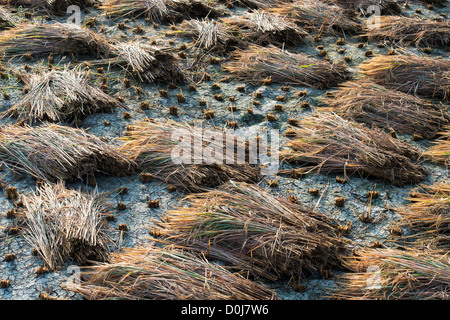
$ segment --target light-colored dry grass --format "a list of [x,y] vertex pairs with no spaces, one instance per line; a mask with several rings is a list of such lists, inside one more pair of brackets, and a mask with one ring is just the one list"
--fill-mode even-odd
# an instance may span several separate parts
[[450,94],[450,59],[444,59],[418,56],[414,55],[402,55],[384,56],[385,55],[372,58],[359,66],[364,76],[373,81],[388,88],[430,99],[436,99],[444,101],[448,101]]
[[89,84],[89,77],[87,72],[82,70],[65,68],[61,70],[54,69],[50,71],[41,73],[26,74],[22,79],[29,89],[23,98],[11,108],[3,113],[2,116],[12,116],[24,121],[29,124],[33,124],[37,121],[44,121],[57,122],[75,120],[90,114],[110,111],[114,108],[122,106],[120,102],[114,98],[108,95],[98,88]]
[[423,19],[412,18],[400,16],[381,16],[377,21],[380,25],[377,27],[367,30],[366,34],[369,38],[369,40],[388,40],[396,42],[402,45],[414,44],[417,46],[445,46],[449,44],[450,38],[450,23],[443,21],[434,21]]
[[[138,163],[140,169],[151,173],[156,177],[168,183],[190,192],[204,191],[205,188],[214,188],[230,180],[256,182],[261,179],[258,167],[246,163],[238,164],[237,159],[230,159],[234,163],[226,164],[222,162],[208,164],[203,156],[197,164],[196,156],[193,151],[188,157],[190,163],[177,164],[173,156],[174,148],[181,146],[189,140],[189,146],[196,152],[202,152],[205,147],[225,150],[226,138],[221,141],[210,141],[204,130],[174,122],[160,123],[145,121],[129,125],[126,134],[121,140],[125,143],[121,149],[122,153]],[[177,131],[183,133],[184,143],[173,138]],[[245,148],[245,140],[235,140]],[[195,150],[196,146],[203,150]],[[194,147],[193,143],[199,143]]]
[[295,135],[292,140],[286,144],[293,150],[281,151],[281,157],[288,162],[302,164],[305,170],[326,173],[341,173],[348,174],[357,173],[363,176],[372,176],[399,186],[411,183],[418,183],[426,177],[426,170],[417,162],[421,154],[408,144],[392,137],[378,128],[368,128],[360,124],[346,120],[336,114],[320,113],[315,116],[306,116],[300,121],[298,129],[294,127],[290,129]]
[[347,273],[338,277],[338,289],[334,297],[341,299],[364,300],[447,300],[450,296],[450,257],[441,251],[435,251],[431,250],[421,251],[413,249],[402,250],[396,249],[365,249],[347,260],[346,266],[355,273]]
[[134,162],[124,156],[115,148],[97,137],[82,130],[52,124],[35,127],[24,127],[16,125],[2,127],[0,131],[0,162],[7,167],[18,173],[32,175],[35,179],[48,181],[69,180],[78,178],[82,179],[97,172],[118,176],[122,176],[133,172],[136,166]]
[[348,71],[345,65],[339,62],[333,63],[298,53],[292,53],[273,46],[266,47],[255,45],[251,45],[248,49],[242,50],[237,50],[233,55],[233,60],[227,63],[223,67],[224,70],[230,72],[237,80],[242,81],[249,82],[253,84],[260,84],[263,79],[271,78],[274,83],[276,83],[305,86],[322,89],[329,88],[335,86],[346,79]]
[[232,273],[220,266],[209,262],[203,258],[175,248],[169,247],[162,249],[152,246],[135,249],[127,249],[120,253],[112,254],[112,261],[108,264],[98,264],[82,274],[83,278],[89,278],[72,289],[89,299],[93,300],[110,299],[145,300],[264,300],[277,299],[276,294],[261,284]]
[[309,272],[341,266],[341,257],[349,252],[349,242],[340,236],[336,222],[331,218],[310,208],[290,202],[286,199],[276,197],[256,186],[244,183],[230,182],[219,189],[205,193],[192,195],[186,198],[187,202],[186,207],[179,207],[167,212],[157,224],[155,233],[163,236],[165,240],[205,253],[210,258],[226,261],[238,270],[271,280],[275,280],[285,276],[296,276]]
[[424,138],[432,138],[446,126],[450,121],[450,117],[443,106],[436,105],[408,94],[386,88],[373,82],[365,80],[349,82],[340,85],[340,90],[333,92],[322,100],[329,106],[320,110],[333,112],[347,119],[363,123],[370,127],[374,125],[393,131],[413,135],[418,135]]
[[101,219],[106,212],[108,208],[101,196],[94,194],[84,194],[77,191],[66,189],[62,183],[52,185],[48,184],[41,185],[35,192],[21,198],[25,207],[20,209],[25,221],[24,236],[30,245],[35,248],[48,267],[53,270],[60,266],[69,258],[73,258],[80,264],[85,264],[91,261],[107,261],[109,257],[111,240],[107,234],[107,225]]
[[251,43],[262,45],[272,44],[280,47],[285,45],[290,46],[297,46],[303,43],[308,35],[307,31],[298,26],[293,22],[288,19],[272,13],[263,10],[259,10],[239,17],[235,17],[223,18],[222,21],[227,25],[233,28],[236,32],[241,34],[243,39]]

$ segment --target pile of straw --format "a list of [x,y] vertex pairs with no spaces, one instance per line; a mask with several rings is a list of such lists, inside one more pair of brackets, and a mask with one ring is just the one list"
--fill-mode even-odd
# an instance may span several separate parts
[[435,300],[440,299],[447,300],[449,296],[450,276],[450,259],[448,255],[441,252],[432,250],[420,251],[412,249],[405,250],[393,249],[383,249],[371,250],[367,249],[348,259],[346,266],[356,273],[347,273],[339,277],[338,282],[340,288],[337,292],[335,297],[342,299],[363,300],[403,300],[407,299],[418,300]]
[[16,27],[16,26],[18,22],[17,20],[4,6],[0,6],[0,29],[7,29]]
[[146,45],[139,42],[132,42],[130,43],[120,43],[112,47],[111,56],[116,56],[110,60],[112,60],[114,64],[124,66],[126,70],[132,74],[136,79],[142,82],[146,81],[150,83],[156,81],[163,81],[172,83],[181,82],[185,79],[184,73],[176,58],[169,49],[162,48]]
[[18,7],[20,6],[40,10],[45,10],[45,11],[59,16],[63,16],[67,14],[67,8],[73,5],[80,7],[81,9],[98,4],[101,0],[0,0],[1,4],[13,5]]
[[320,109],[333,112],[347,119],[364,123],[369,126],[373,125],[398,132],[412,135],[416,134],[424,138],[433,138],[446,125],[450,123],[450,117],[444,108],[418,98],[414,96],[380,86],[373,82],[365,80],[361,80],[356,82],[347,82],[341,85],[339,90],[334,92],[323,100],[329,107]]
[[369,29],[366,34],[370,40],[390,40],[398,43],[402,45],[409,43],[415,44],[417,46],[421,45],[428,46],[438,45],[445,46],[449,44],[450,38],[450,22],[434,21],[429,20],[397,16],[380,16],[378,22],[381,24],[377,27]]
[[403,215],[403,225],[411,228],[418,233],[414,237],[421,243],[432,244],[440,246],[450,247],[450,185],[447,181],[430,186],[422,186],[421,192],[414,192],[414,195],[407,199],[412,203],[398,211]]
[[450,95],[450,60],[412,55],[396,55],[392,56],[377,56],[363,63],[360,67],[364,76],[380,85],[407,93],[414,94],[420,97],[433,99],[448,100]]
[[277,83],[312,87],[322,89],[335,86],[346,79],[348,70],[342,62],[332,63],[305,55],[298,53],[292,53],[273,46],[264,47],[256,45],[251,45],[248,49],[236,51],[233,56],[233,60],[224,65],[223,69],[230,72],[235,76],[237,80],[258,84],[264,79],[271,78],[274,83]]
[[266,8],[274,7],[277,6],[282,5],[288,2],[291,2],[291,0],[220,0],[223,2],[227,3],[227,4],[243,6],[253,9]]
[[281,5],[277,7],[268,10],[272,12],[284,17],[292,18],[295,22],[302,26],[312,28],[319,36],[323,34],[348,33],[356,33],[361,31],[361,23],[351,14],[346,10],[336,5],[330,5],[318,0],[303,0]]
[[171,241],[194,250],[204,252],[208,257],[228,262],[235,268],[266,279],[275,280],[285,276],[297,276],[306,273],[340,266],[342,256],[348,253],[348,242],[340,237],[337,226],[333,219],[309,208],[293,203],[286,199],[275,197],[254,185],[231,182],[219,189],[205,193],[192,195],[186,198],[188,206],[168,211],[156,228],[156,232],[164,237],[165,241]]
[[33,56],[39,57],[63,53],[84,54],[102,57],[108,56],[111,50],[110,45],[105,37],[77,24],[69,23],[56,23],[52,24],[19,24],[16,28],[5,31],[0,34],[0,49],[5,57],[8,58],[30,54]]
[[449,166],[450,162],[450,127],[446,127],[444,131],[439,133],[440,138],[434,142],[434,145],[429,148],[425,153],[425,156],[429,157],[432,161]]
[[261,45],[265,45],[272,44],[280,47],[284,45],[291,46],[297,46],[303,43],[308,34],[309,33],[288,19],[262,10],[260,10],[238,17],[223,18],[222,20],[225,24],[230,26],[234,29],[241,33],[244,39],[251,43],[255,43]]
[[[225,138],[221,141],[209,141],[208,137],[204,130],[174,122],[162,123],[156,123],[147,121],[130,124],[125,135],[121,140],[125,142],[120,150],[125,155],[137,163],[140,169],[150,173],[169,184],[174,185],[189,192],[198,192],[203,191],[207,188],[214,188],[230,180],[250,182],[258,182],[261,178],[258,168],[247,163],[240,164],[234,159],[228,159],[224,162],[207,164],[203,156],[197,164],[195,157],[203,152],[205,147],[224,150],[227,142]],[[174,149],[180,147],[189,149],[189,155],[182,154],[189,159],[183,163],[177,163],[173,157]],[[173,138],[177,132],[181,132],[183,136],[183,142]],[[246,142],[233,138],[245,148]]]
[[178,36],[192,38],[194,39],[194,47],[210,51],[215,51],[222,52],[227,51],[227,49],[233,46],[238,42],[237,38],[233,36],[229,27],[224,24],[214,20],[206,19],[198,20],[197,18],[192,20],[186,20],[181,23],[177,30],[169,31],[168,34]]
[[380,10],[380,15],[398,15],[402,13],[402,8],[399,3],[395,0],[326,0],[325,3],[338,6],[344,9],[356,10],[363,15],[370,15],[374,13],[368,10],[372,6],[377,6]]
[[363,176],[372,176],[399,186],[410,183],[417,183],[424,179],[426,171],[418,162],[420,154],[408,144],[397,139],[377,128],[370,129],[360,124],[346,120],[334,114],[321,113],[316,116],[305,116],[299,124],[300,128],[294,127],[290,129],[296,135],[287,145],[293,149],[281,152],[282,157],[288,162],[303,164],[307,170],[328,173],[334,172],[347,174],[358,173]]
[[81,294],[87,299],[97,300],[104,299],[153,300],[264,300],[277,299],[276,294],[264,286],[238,275],[231,273],[221,266],[208,262],[203,258],[172,247],[162,249],[152,246],[138,249],[127,249],[120,253],[112,254],[112,261],[108,264],[98,264],[81,275],[88,280],[74,287],[73,290]]
[[44,184],[38,187],[36,191],[22,198],[24,207],[20,209],[25,219],[25,231],[24,236],[30,245],[35,248],[48,267],[53,270],[62,265],[67,258],[72,258],[83,265],[91,261],[108,261],[110,250],[109,246],[111,242],[107,234],[107,225],[101,219],[108,208],[99,195],[91,194],[84,194],[77,191],[66,189],[62,183],[56,184]]
[[13,116],[30,124],[40,121],[60,122],[63,121],[75,120],[87,115],[100,112],[107,112],[116,107],[120,107],[121,103],[108,95],[98,88],[89,84],[89,78],[88,73],[82,70],[64,68],[66,69],[60,70],[54,69],[51,71],[41,73],[27,74],[22,79],[29,88],[28,92],[20,101],[7,111],[3,113],[3,116]]
[[50,181],[67,180],[83,178],[96,172],[118,176],[123,176],[132,172],[135,168],[135,163],[124,156],[117,150],[99,138],[82,130],[56,125],[44,125],[32,128],[14,125],[3,127],[0,131],[0,163],[18,173],[29,174],[38,180]]
[[216,0],[137,0],[106,0],[98,7],[103,10],[109,16],[124,17],[122,16],[144,17],[154,22],[173,22],[180,21],[188,17],[192,18],[201,17],[210,17],[212,18],[222,14],[222,10],[218,8]]

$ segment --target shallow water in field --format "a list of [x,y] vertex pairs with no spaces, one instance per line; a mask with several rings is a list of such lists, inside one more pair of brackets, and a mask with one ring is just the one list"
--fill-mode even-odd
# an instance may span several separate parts
[[[203,109],[214,109],[215,115],[213,119],[204,121],[204,127],[226,128],[227,121],[237,121],[240,126],[234,130],[238,136],[251,137],[260,129],[279,129],[282,134],[287,129],[287,120],[293,117],[299,119],[320,109],[319,97],[324,96],[325,90],[317,90],[305,87],[292,87],[288,93],[281,90],[281,85],[255,86],[247,85],[246,92],[237,92],[236,87],[243,84],[235,81],[221,82],[218,90],[211,89],[211,85],[229,75],[222,71],[220,65],[209,65],[207,71],[212,77],[211,81],[199,83],[195,92],[189,91],[187,83],[169,91],[169,98],[159,97],[159,90],[168,88],[166,84],[132,84],[142,88],[142,96],[137,95],[134,88],[124,89],[123,81],[116,81],[123,72],[115,67],[108,76],[110,94],[117,94],[125,98],[128,110],[117,109],[113,113],[90,115],[83,120],[82,127],[91,133],[109,139],[111,143],[117,144],[116,139],[123,135],[128,123],[148,117],[157,120],[173,119],[179,122],[191,123],[197,119],[203,119]],[[389,229],[400,219],[395,209],[407,203],[406,197],[417,186],[411,185],[400,188],[372,179],[352,176],[346,184],[336,183],[336,175],[309,174],[300,179],[278,177],[278,186],[270,189],[264,180],[260,186],[281,197],[296,196],[300,202],[316,208],[336,219],[342,224],[352,224],[350,238],[361,244],[370,244],[377,241],[389,246],[392,239]],[[137,247],[151,242],[148,229],[151,218],[156,218],[166,210],[178,205],[185,194],[177,191],[170,193],[164,183],[154,182],[147,184],[141,183],[139,175],[121,178],[97,176],[98,192],[109,192],[121,187],[128,187],[128,193],[122,196],[114,192],[108,197],[112,203],[122,202],[127,204],[127,210],[114,212],[117,218],[111,225],[116,231],[119,224],[127,223],[129,231],[124,234],[116,232],[113,236],[118,247]],[[70,275],[68,271],[69,261],[60,271],[36,276],[33,271],[44,262],[31,254],[31,248],[21,236],[8,236],[0,228],[0,278],[9,278],[12,287],[0,290],[0,299],[37,299],[41,291],[60,298],[80,298],[71,292],[64,289],[64,285]],[[176,47],[191,41],[164,35],[169,25],[162,24],[156,29],[143,19],[127,20],[128,29],[118,30],[118,21],[101,17],[99,11],[89,7],[89,13],[82,12],[83,22],[95,16],[97,20],[94,30],[104,29],[104,34],[110,38],[114,37],[121,41],[157,39],[158,44]],[[334,283],[334,278],[323,279],[319,274],[303,280],[304,292],[294,292],[288,279],[274,283],[269,283],[283,299],[320,299]],[[390,48],[380,48],[374,43],[367,44],[362,48],[357,48],[358,39],[350,36],[342,47],[346,49],[345,55],[353,57],[349,65],[355,77],[358,64],[368,59],[365,55],[366,50],[373,50],[374,55],[386,54]],[[309,39],[306,44],[295,49],[296,51],[317,56],[316,46],[323,45],[328,51],[328,56],[332,61],[342,59],[343,55],[337,52],[336,37],[327,35],[319,44]],[[15,78],[1,80],[2,89],[12,97],[9,101],[2,101],[2,112],[22,98],[22,86]],[[36,188],[33,178],[14,176],[10,170],[3,170],[3,181],[18,188],[19,193],[26,193]],[[443,166],[424,163],[429,173],[425,185],[448,179],[448,169]],[[403,13],[413,15],[415,9],[422,8],[422,17],[435,17],[442,13],[450,14],[449,6],[429,11],[422,5],[411,4]],[[5,67],[23,71],[26,63],[37,69],[46,69],[46,62],[38,60],[30,62],[17,59],[4,63]],[[411,142],[410,136],[399,136],[414,147],[422,150],[430,145],[429,141]],[[12,209],[12,203],[0,192],[0,213]],[[277,96],[285,94],[289,97],[283,104],[283,111],[273,111]],[[373,223],[362,222],[358,216],[370,209]],[[254,91],[262,91],[261,105],[252,105]],[[147,208],[148,199],[160,199],[160,209]],[[366,193],[371,190],[377,190],[381,196],[370,203]],[[335,197],[346,197],[345,205],[342,209],[335,206]],[[13,252],[18,258],[13,262],[4,262],[2,256]],[[144,32],[138,36],[132,31],[138,22],[144,26]],[[449,57],[443,48],[436,48],[431,55]],[[175,95],[181,91],[186,96],[186,103],[178,103]],[[171,105],[178,106],[178,117],[173,117],[168,113]],[[0,226],[7,226],[14,223],[0,214]],[[67,186],[93,190],[81,181]],[[274,123],[266,121],[266,113],[273,113],[277,119]],[[309,188],[318,188],[320,194],[315,198],[308,193]],[[150,109],[143,111],[138,107],[143,100],[150,104]],[[307,90],[307,96],[298,98],[294,96],[297,90]],[[54,63],[62,65],[70,62],[69,57],[63,57]],[[238,15],[245,13],[243,8],[235,8],[231,12]],[[213,97],[218,92],[226,99],[217,102]],[[304,101],[308,101],[311,107],[302,109],[298,106]],[[94,78],[101,86],[101,75],[93,73]],[[15,119],[2,119],[0,124],[13,123]],[[228,111],[230,104],[237,105],[237,110],[233,112]],[[66,22],[65,16],[48,21]],[[124,111],[132,115],[128,121],[123,118]],[[406,48],[418,54],[425,55],[416,48]],[[199,105],[201,98],[207,101],[206,108]],[[250,116],[246,110],[253,107],[254,114]],[[236,102],[230,103],[228,97],[235,97]],[[40,20],[39,16],[33,16],[32,20]],[[110,122],[110,126],[105,126],[104,121]],[[286,139],[281,135],[282,143]],[[287,169],[287,164],[281,166]]]

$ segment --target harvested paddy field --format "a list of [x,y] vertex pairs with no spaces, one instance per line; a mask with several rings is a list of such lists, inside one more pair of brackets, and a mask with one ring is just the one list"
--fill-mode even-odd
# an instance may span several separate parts
[[0,3],[0,300],[118,299],[189,300],[448,299],[450,282],[449,237],[450,205],[450,101],[450,30],[448,1],[347,0],[204,0],[63,0],[59,1],[9,0]]

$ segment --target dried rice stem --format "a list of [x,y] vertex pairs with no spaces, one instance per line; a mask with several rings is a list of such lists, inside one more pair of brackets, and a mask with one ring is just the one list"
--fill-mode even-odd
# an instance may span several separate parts
[[[189,126],[171,122],[166,123],[138,122],[128,126],[128,130],[122,140],[126,143],[121,149],[122,153],[137,162],[140,168],[151,173],[169,184],[178,186],[187,191],[192,192],[202,191],[206,188],[214,188],[230,180],[256,182],[261,178],[257,167],[247,163],[237,164],[236,159],[228,159],[234,164],[227,164],[217,163],[207,164],[203,158],[196,164],[195,155],[191,153],[189,159],[192,164],[177,164],[172,157],[173,148],[182,146],[181,142],[172,138],[177,131],[183,132],[183,143],[198,141],[201,148],[207,147],[225,150],[226,141],[209,141],[203,131]],[[234,140],[245,147],[245,141],[239,140],[235,136]],[[190,145],[194,151],[194,146]]]
[[52,71],[28,75],[23,79],[29,88],[29,92],[21,99],[21,101],[2,114],[2,117],[7,116],[13,116],[30,124],[34,124],[37,121],[43,121],[58,122],[72,120],[87,115],[99,112],[107,112],[116,107],[120,107],[121,103],[108,95],[98,88],[91,86],[89,83],[88,73],[81,70],[66,68],[62,70],[53,69]]
[[432,250],[420,251],[412,249],[404,250],[386,249],[371,250],[362,250],[358,255],[347,259],[347,267],[355,272],[342,275],[337,279],[341,288],[336,293],[336,297],[342,299],[350,299],[365,300],[369,299],[398,300],[402,299],[424,300],[449,299],[450,273],[450,260],[447,254]]
[[136,249],[127,249],[122,253],[112,254],[112,260],[110,264],[99,264],[91,268],[92,271],[83,272],[83,277],[88,277],[88,280],[72,288],[88,299],[96,300],[102,299],[157,300],[261,300],[277,299],[276,294],[262,285],[232,273],[220,266],[209,262],[202,258],[171,247],[162,249],[155,247],[148,247]]
[[444,59],[425,57],[421,57],[413,55],[398,55],[394,56],[377,56],[363,63],[360,67],[364,76],[373,81],[386,87],[406,93],[414,94],[420,97],[433,99],[448,100],[450,93],[450,60]]
[[262,10],[259,10],[243,16],[227,18],[221,19],[225,24],[230,26],[242,33],[244,40],[261,45],[273,44],[271,45],[281,46],[285,45],[290,46],[297,46],[303,43],[308,34],[309,33],[288,19]]
[[424,168],[418,164],[419,153],[406,143],[394,138],[377,128],[370,129],[359,124],[344,119],[334,114],[321,113],[316,116],[304,117],[299,124],[300,128],[291,128],[295,133],[295,137],[287,145],[293,149],[292,151],[282,151],[281,155],[286,161],[303,164],[307,170],[328,173],[333,172],[344,173],[358,173],[364,176],[372,176],[399,186],[409,183],[416,183],[424,179],[426,172]]
[[86,264],[89,260],[102,261],[107,261],[109,257],[109,246],[111,242],[106,232],[107,226],[101,219],[102,213],[106,212],[107,208],[104,202],[97,194],[85,194],[72,190],[66,189],[63,184],[59,183],[54,185],[45,184],[39,187],[36,192],[22,198],[25,207],[21,210],[24,215],[26,224],[25,231],[25,238],[33,248],[36,248],[48,267],[53,270],[62,264],[67,257],[71,257],[81,264]]
[[117,150],[99,138],[84,131],[57,125],[43,125],[35,128],[16,126],[5,126],[0,131],[0,163],[20,173],[29,174],[39,180],[49,181],[68,180],[85,177],[96,172],[120,176],[132,173],[136,165],[133,161],[126,158]]
[[416,134],[426,138],[433,138],[446,125],[450,123],[450,117],[444,108],[420,99],[408,94],[385,88],[373,82],[365,80],[360,80],[356,82],[347,82],[341,85],[339,90],[332,93],[332,96],[327,96],[323,101],[330,106],[321,110],[333,112],[347,119],[364,123],[369,126],[375,125],[379,127],[395,131],[412,135]]
[[283,276],[298,275],[305,271],[316,271],[323,268],[339,267],[342,254],[348,253],[347,240],[340,238],[336,223],[331,218],[309,208],[289,202],[287,199],[277,198],[256,186],[243,183],[230,182],[218,190],[187,196],[188,206],[168,211],[158,224],[158,233],[164,236],[166,241],[171,241],[195,250],[204,252],[209,257],[226,261],[238,269],[271,280],[275,280]]
[[234,60],[223,66],[224,70],[231,72],[238,80],[258,84],[264,79],[271,78],[273,82],[277,83],[306,86],[322,89],[332,87],[345,80],[347,73],[347,69],[343,63],[331,63],[298,53],[291,53],[272,46],[266,47],[251,45],[249,49],[236,51],[233,56]]

